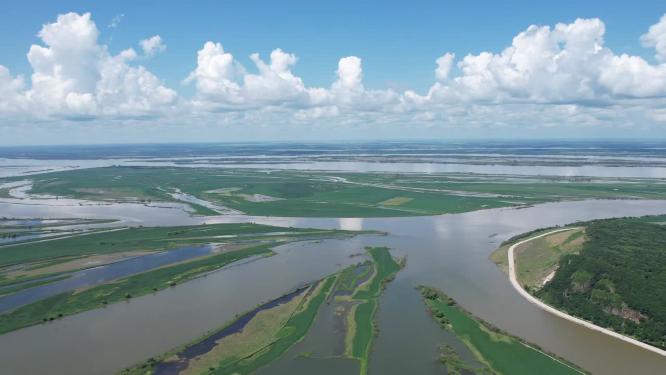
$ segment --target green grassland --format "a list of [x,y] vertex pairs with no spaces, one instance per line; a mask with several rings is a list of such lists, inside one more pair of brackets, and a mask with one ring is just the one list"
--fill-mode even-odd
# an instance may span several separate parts
[[[121,201],[176,201],[171,195],[176,189],[204,200],[252,215],[312,217],[379,217],[428,215],[466,212],[480,209],[531,204],[552,201],[599,198],[662,199],[666,193],[666,186],[654,179],[607,179],[478,175],[470,174],[353,173],[305,171],[159,167],[107,167],[57,172],[31,176],[33,184],[32,194],[45,194],[83,199]],[[191,203],[199,215],[216,214],[211,210]]]
[[372,247],[367,249],[368,254],[372,257],[372,277],[365,283],[359,285],[352,295],[351,300],[359,303],[353,310],[353,321],[355,322],[348,327],[348,334],[352,339],[346,341],[352,345],[347,350],[351,357],[358,359],[361,363],[360,372],[362,375],[367,374],[370,352],[373,338],[375,334],[376,328],[374,319],[378,304],[378,300],[385,284],[390,281],[401,268],[401,266],[391,255],[388,248],[384,247]]
[[537,290],[541,288],[545,280],[551,273],[555,271],[559,263],[560,258],[566,254],[575,254],[579,253],[584,241],[584,228],[576,228],[568,231],[560,232],[539,238],[516,247],[515,252],[516,269],[519,282],[528,290]]
[[497,330],[484,321],[474,317],[459,306],[451,298],[436,290],[422,286],[421,290],[426,304],[433,317],[438,321],[443,328],[452,331],[474,354],[480,362],[488,367],[484,369],[475,369],[475,373],[489,373],[517,375],[550,374],[580,374],[585,373],[570,365],[543,352],[535,347]]
[[276,340],[267,347],[262,348],[251,356],[239,360],[220,363],[220,368],[212,372],[215,374],[248,374],[280,357],[284,353],[294,344],[302,339],[309,329],[322,303],[324,302],[332,288],[336,278],[333,276],[322,281],[323,285],[308,299],[304,305],[300,306],[287,322],[285,326],[281,328],[275,336]]
[[[544,237],[538,238],[516,247],[514,255],[516,264],[517,279],[526,290],[534,292],[542,287],[547,277],[556,270],[562,257],[567,254],[579,254],[585,240],[585,227],[573,227],[568,231],[559,232]],[[508,248],[515,243],[529,237],[535,237],[554,230],[554,227],[531,232],[529,236],[519,236],[504,243],[490,255],[490,259],[500,267],[502,271],[508,274]]]

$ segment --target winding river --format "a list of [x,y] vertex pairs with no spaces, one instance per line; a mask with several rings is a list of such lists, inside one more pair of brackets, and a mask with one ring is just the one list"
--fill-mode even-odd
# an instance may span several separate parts
[[[0,198],[0,211],[5,217],[48,218],[84,217],[120,220],[112,225],[178,225],[231,222],[251,222],[284,226],[386,231],[389,235],[364,235],[351,238],[299,242],[277,247],[275,256],[232,265],[201,278],[149,295],[6,334],[0,336],[0,359],[3,374],[109,374],[194,339],[258,305],[359,261],[354,255],[362,252],[364,246],[388,245],[399,255],[407,255],[407,265],[388,286],[381,300],[377,318],[380,329],[371,355],[370,372],[374,374],[442,373],[436,364],[437,346],[442,343],[443,335],[426,313],[416,286],[423,284],[442,289],[474,314],[513,334],[524,338],[596,374],[652,374],[665,372],[666,358],[554,316],[529,303],[513,289],[508,279],[487,257],[504,240],[514,235],[539,228],[598,218],[666,213],[666,201],[598,200],[542,204],[522,209],[506,208],[437,216],[404,218],[288,218],[227,215],[208,217],[191,216],[186,205],[169,203],[147,205],[135,203],[104,204],[67,199],[28,199]],[[629,172],[616,169],[614,174],[666,177],[662,169]],[[557,171],[566,176],[577,171]]]
[[[382,298],[378,316],[380,331],[373,350],[370,369],[374,374],[409,373],[436,373],[438,369],[433,364],[439,335],[423,331],[434,328],[426,314],[415,286],[424,284],[443,289],[467,309],[510,333],[518,335],[595,373],[605,374],[638,373],[658,373],[666,367],[666,359],[644,350],[553,316],[525,301],[511,286],[505,275],[488,260],[488,255],[502,241],[516,234],[542,227],[596,218],[666,213],[666,201],[613,201],[596,200],[544,204],[522,209],[492,209],[461,214],[411,218],[333,219],[248,217],[239,216],[191,217],[182,209],[125,205],[87,206],[91,216],[124,218],[123,222],[166,225],[202,222],[255,222],[283,226],[380,230],[390,232],[388,236],[366,235],[353,238],[293,243],[278,248],[276,256],[236,265],[184,284],[157,293],[0,336],[0,362],[7,373],[37,373],[104,374],[111,373],[199,336],[257,305],[358,261],[349,255],[359,253],[365,245],[387,245],[408,257],[407,266],[389,286]],[[68,207],[87,207],[75,205],[55,207],[24,205],[24,216],[62,217]],[[173,211],[168,215],[159,215],[165,210]]]

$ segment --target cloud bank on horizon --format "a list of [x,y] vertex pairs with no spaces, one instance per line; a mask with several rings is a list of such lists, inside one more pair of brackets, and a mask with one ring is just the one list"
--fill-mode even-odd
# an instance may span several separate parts
[[456,125],[488,126],[508,124],[548,126],[569,123],[591,126],[598,125],[629,126],[633,124],[666,124],[666,14],[639,39],[642,47],[654,49],[655,63],[641,57],[615,53],[604,45],[605,24],[599,19],[578,19],[571,23],[559,23],[553,26],[532,25],[515,36],[508,47],[498,53],[486,52],[459,57],[447,52],[435,61],[433,84],[427,92],[419,93],[412,90],[372,89],[363,85],[362,57],[350,56],[340,58],[333,82],[327,87],[310,87],[291,70],[298,61],[297,55],[275,48],[267,58],[255,53],[250,56],[255,67],[246,67],[217,41],[206,41],[196,53],[196,67],[181,83],[194,87],[194,94],[186,97],[166,84],[141,64],[142,59],[157,58],[168,47],[158,34],[137,42],[141,50],[128,48],[115,55],[99,40],[100,32],[90,14],[68,13],[43,26],[38,34],[41,43],[30,46],[27,57],[33,72],[30,77],[14,76],[6,66],[0,65],[0,121],[6,125],[38,121],[142,122],[186,123],[190,119],[217,124],[244,123],[298,123],[336,123]]

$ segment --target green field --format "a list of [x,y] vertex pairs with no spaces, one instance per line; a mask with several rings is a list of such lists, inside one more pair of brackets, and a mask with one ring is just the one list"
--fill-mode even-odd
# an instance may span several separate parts
[[449,297],[440,292],[423,286],[421,290],[426,304],[432,315],[440,324],[442,328],[452,331],[472,351],[479,361],[485,365],[488,369],[478,369],[477,372],[489,372],[508,375],[559,374],[582,374],[585,373],[541,351],[535,347],[525,343],[516,338],[501,332],[481,320],[474,317],[460,307]]
[[[666,193],[666,185],[655,179],[624,179],[506,176],[467,174],[366,173],[325,172],[308,171],[157,167],[107,167],[57,172],[32,176],[33,186],[31,193],[95,200],[148,202],[155,201],[177,201],[170,194],[178,190],[209,202],[253,215],[311,217],[376,217],[428,215],[465,212],[482,209],[564,200],[597,198],[662,199]],[[198,215],[216,214],[213,210],[191,203]]]

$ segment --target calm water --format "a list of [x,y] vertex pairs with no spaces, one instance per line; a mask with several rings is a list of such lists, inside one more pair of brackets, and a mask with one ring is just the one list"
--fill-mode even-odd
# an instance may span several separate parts
[[104,265],[64,274],[67,278],[46,284],[29,288],[0,298],[0,314],[24,305],[58,294],[97,285],[163,266],[211,254],[216,248],[212,245],[204,245],[200,246],[187,246],[153,254],[138,256]]
[[[304,162],[275,158],[249,163],[243,162],[243,159],[220,161],[214,159],[202,160],[195,158],[181,159],[154,159],[60,160],[7,159],[0,158],[0,177],[21,176],[28,178],[31,174],[75,169],[114,166],[120,165],[125,166],[224,168],[282,169],[323,171],[374,172],[437,173],[475,173],[486,174],[543,176],[577,176],[643,178],[666,178],[666,169],[663,165],[664,159],[659,159],[663,166],[641,166],[642,158],[635,160],[636,164],[631,165],[613,166],[596,165],[596,161],[579,165],[554,166],[542,163],[537,159],[533,161],[534,165],[508,165],[486,161],[485,164],[466,164],[456,160],[436,162],[427,161],[417,162],[382,162],[346,160],[338,161],[308,161]],[[556,159],[565,162],[566,158],[559,157]]]
[[[179,345],[223,324],[238,314],[359,260],[349,255],[360,252],[367,245],[388,245],[408,258],[407,266],[388,287],[382,299],[378,315],[380,330],[372,355],[370,369],[374,374],[436,373],[441,369],[434,365],[436,346],[443,339],[426,314],[415,286],[424,284],[443,289],[467,309],[510,333],[518,335],[566,358],[595,373],[604,374],[642,373],[649,374],[661,373],[666,366],[666,359],[611,338],[577,326],[543,312],[525,301],[512,289],[507,279],[488,258],[489,253],[502,241],[516,234],[540,227],[604,217],[666,213],[666,201],[597,201],[545,204],[523,209],[500,209],[431,217],[364,219],[324,219],[220,217],[206,221],[250,221],[276,225],[352,229],[376,229],[391,232],[389,236],[361,236],[354,238],[292,244],[278,248],[278,255],[230,268],[158,293],[0,336],[0,362],[7,373],[107,374]],[[311,368],[312,363],[304,363],[305,368]]]
[[[497,209],[462,214],[412,218],[334,219],[269,218],[232,215],[213,217],[191,217],[187,205],[170,203],[147,205],[133,203],[109,204],[68,199],[28,199],[0,199],[0,216],[34,218],[61,218],[74,217],[116,219],[115,225],[180,225],[223,222],[255,222],[282,226],[336,228],[351,230],[374,229],[390,232],[389,236],[361,236],[352,238],[290,244],[277,249],[278,255],[235,266],[160,292],[0,336],[0,372],[11,374],[108,374],[161,353],[225,324],[236,315],[360,260],[349,255],[359,253],[366,245],[387,245],[408,259],[407,266],[388,287],[383,295],[377,317],[380,329],[371,357],[370,372],[374,374],[441,373],[441,367],[436,364],[437,346],[447,340],[447,334],[439,329],[427,315],[415,286],[423,284],[442,289],[473,313],[505,330],[562,356],[586,369],[599,374],[664,374],[666,359],[552,316],[526,302],[513,290],[506,276],[487,258],[500,242],[516,234],[542,227],[596,218],[666,213],[666,201],[589,201],[545,204],[523,209]],[[278,168],[357,171],[446,172],[467,172],[501,174],[666,178],[666,168],[654,167],[554,166],[503,166],[431,163],[310,162],[277,164],[224,164],[229,167]],[[172,162],[105,160],[28,160],[0,159],[0,176],[116,164],[135,165],[176,165]],[[305,341],[322,348],[340,346],[324,337],[332,323],[323,318]],[[318,371],[322,365],[315,360],[304,359],[297,364],[304,373]],[[333,366],[341,372],[356,367],[354,363],[341,361]],[[217,167],[218,163],[193,161],[181,166]],[[97,224],[86,227],[102,227],[110,224]]]

